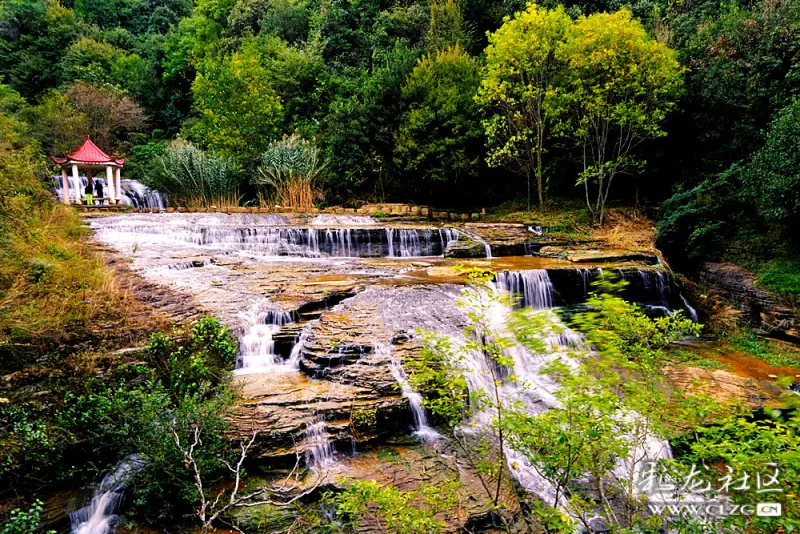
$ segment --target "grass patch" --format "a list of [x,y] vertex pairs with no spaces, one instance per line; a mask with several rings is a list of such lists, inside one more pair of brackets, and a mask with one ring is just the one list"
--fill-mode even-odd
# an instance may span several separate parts
[[751,331],[744,330],[725,336],[725,338],[732,346],[753,357],[761,360],[775,367],[800,367],[800,352],[788,350],[781,347],[778,343],[761,338]]
[[551,199],[542,210],[534,209],[527,211],[525,201],[509,201],[489,210],[485,219],[488,222],[514,222],[535,223],[546,229],[549,235],[567,237],[574,239],[585,239],[590,237],[591,224],[591,217],[584,203],[580,201],[573,200]]
[[400,459],[400,455],[394,450],[390,448],[385,447],[380,449],[377,453],[377,457],[379,461],[386,463],[391,463],[396,462]]
[[694,367],[709,369],[727,369],[729,366],[716,360],[705,358],[701,355],[689,350],[681,349],[674,349],[676,350],[671,350],[666,353],[668,361]]
[[101,258],[88,249],[83,239],[88,231],[74,210],[55,201],[41,178],[47,171],[32,149],[6,156],[0,163],[0,355],[6,356],[5,362],[17,360],[19,350],[28,351],[32,345],[43,347],[75,338],[77,333],[85,333],[104,321],[120,317],[123,312],[126,295],[121,294],[113,276]]
[[759,269],[758,285],[771,292],[782,295],[795,297],[800,296],[800,261],[775,261],[766,265],[765,268]]

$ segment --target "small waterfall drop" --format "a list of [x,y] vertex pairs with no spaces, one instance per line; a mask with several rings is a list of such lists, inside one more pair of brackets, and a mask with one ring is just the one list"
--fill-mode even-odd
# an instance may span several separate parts
[[685,297],[682,293],[678,295],[682,301],[685,308],[690,317],[694,322],[698,322],[698,315],[696,311],[689,303]]
[[415,433],[425,442],[433,441],[440,437],[438,433],[428,425],[427,417],[425,412],[424,403],[421,394],[413,389],[408,381],[408,376],[399,361],[392,346],[387,344],[382,344],[375,347],[375,351],[389,357],[391,374],[395,379],[400,387],[403,397],[408,400],[410,409],[414,418],[415,426]]
[[503,271],[497,273],[495,282],[498,288],[514,295],[520,295],[522,299],[518,307],[531,307],[537,310],[553,307],[553,294],[554,290],[546,269],[535,269],[537,270]]
[[287,365],[295,369],[299,368],[300,359],[302,350],[309,335],[310,330],[317,321],[312,321],[304,325],[293,346],[289,357],[286,362]]
[[117,517],[115,513],[122,501],[124,486],[138,470],[144,466],[144,461],[135,455],[133,455],[119,464],[115,471],[106,475],[96,490],[89,505],[69,514],[72,534],[111,534],[116,527]]
[[335,450],[329,436],[324,418],[318,414],[315,420],[308,424],[304,433],[304,442],[306,446],[306,450],[305,457],[307,466],[312,469],[321,469],[328,468],[335,464],[334,454]]
[[288,368],[274,351],[275,343],[273,337],[283,325],[293,322],[293,318],[291,314],[282,310],[271,310],[265,313],[259,312],[259,306],[256,306],[250,313],[244,316],[250,324],[240,341],[240,351],[237,368],[234,374],[247,374],[271,372]]

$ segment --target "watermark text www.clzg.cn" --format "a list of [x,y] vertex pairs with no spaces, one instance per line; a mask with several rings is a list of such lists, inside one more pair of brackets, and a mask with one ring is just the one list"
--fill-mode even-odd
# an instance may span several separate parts
[[[676,477],[668,477],[663,474],[655,461],[646,465],[637,478],[636,485],[638,491],[648,496],[650,512],[656,514],[716,517],[738,515],[768,517],[779,517],[783,511],[779,502],[766,502],[783,492],[779,482],[780,469],[773,463],[763,464],[761,469],[751,473],[745,472],[735,473],[733,468],[726,466],[722,474],[705,466],[692,465],[689,473]],[[765,502],[734,503],[731,497],[736,493],[746,493],[756,500]]]

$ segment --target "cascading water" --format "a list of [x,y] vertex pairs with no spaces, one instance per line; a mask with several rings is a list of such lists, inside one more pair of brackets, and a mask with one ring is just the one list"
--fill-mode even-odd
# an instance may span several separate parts
[[304,433],[304,441],[306,448],[306,452],[305,457],[307,466],[312,469],[323,469],[331,467],[335,463],[334,456],[335,450],[329,436],[324,418],[318,415],[314,421],[308,424]]
[[[582,345],[582,336],[566,328],[552,312],[544,311],[550,318],[549,324],[539,336],[552,350],[547,354],[531,354],[529,350],[518,344],[506,350],[506,356],[510,356],[513,362],[512,372],[517,379],[502,386],[508,389],[520,389],[515,393],[523,402],[532,415],[559,405],[555,393],[559,386],[553,379],[541,373],[544,363],[559,357],[563,363],[574,367],[578,365],[565,349]],[[502,290],[518,292],[522,286],[526,304],[535,309],[549,308],[551,306],[536,306],[553,302],[553,287],[548,277],[523,270],[521,277],[505,276],[505,286],[501,288],[500,279],[495,284]],[[615,469],[615,476],[627,478],[633,470],[635,474],[644,467],[643,461],[671,458],[672,452],[669,442],[647,434],[642,442],[635,445],[629,458],[620,459]],[[523,456],[508,447],[506,451],[511,471],[523,487],[535,492],[553,506],[563,506],[563,502],[555,502],[555,494],[552,487]],[[506,318],[508,310],[499,305],[493,307],[490,316],[493,329],[502,334],[506,332]],[[506,398],[513,399],[507,390]],[[637,416],[631,413],[630,417]]]
[[390,370],[392,375],[400,387],[403,397],[408,400],[410,409],[414,418],[415,426],[415,434],[419,436],[422,440],[427,442],[435,440],[441,436],[433,429],[428,424],[423,401],[421,394],[413,389],[409,383],[407,375],[396,355],[392,346],[388,344],[381,344],[374,347],[375,352],[388,356],[390,363]]
[[698,322],[699,319],[696,311],[689,303],[682,293],[678,295],[682,301],[685,308],[690,317],[694,322]]
[[316,258],[321,257],[418,257],[443,255],[448,242],[458,238],[457,230],[450,228],[435,229],[427,228],[365,228],[352,227],[330,228],[291,226],[286,218],[280,215],[218,214],[173,214],[147,215],[116,215],[91,222],[98,238],[106,243],[156,246],[189,245],[205,249],[267,257],[292,256]]
[[122,500],[124,487],[134,474],[144,466],[144,461],[134,455],[122,462],[114,472],[106,475],[96,490],[89,505],[69,514],[72,534],[109,534],[115,530],[117,518],[115,513]]
[[257,305],[251,312],[243,317],[249,324],[246,333],[241,337],[239,359],[235,374],[247,374],[273,372],[277,370],[285,370],[290,367],[294,370],[294,366],[286,366],[279,356],[274,352],[275,344],[273,337],[283,325],[293,322],[293,318],[291,314],[282,310],[271,310],[265,313],[260,311]]
[[[450,228],[436,230],[424,229],[385,228],[388,251],[388,257],[414,257],[443,255],[448,243],[458,239],[458,231]],[[438,236],[438,242],[434,240]],[[438,251],[435,245],[439,245]]]
[[538,269],[534,270],[510,271],[497,272],[495,282],[498,288],[514,295],[522,297],[519,303],[519,307],[531,307],[538,310],[553,307],[553,286],[545,269]]

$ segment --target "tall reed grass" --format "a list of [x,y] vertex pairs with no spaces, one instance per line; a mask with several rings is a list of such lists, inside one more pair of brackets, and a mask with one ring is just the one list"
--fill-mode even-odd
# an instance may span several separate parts
[[318,184],[326,165],[320,156],[319,149],[308,141],[302,139],[295,134],[271,143],[267,150],[260,156],[257,171],[251,182],[257,186],[259,199],[262,205],[277,203],[285,206],[306,208],[313,207],[315,199],[322,196]]
[[172,206],[205,207],[213,205],[220,207],[238,206],[240,198],[240,177],[231,159],[201,150],[188,142],[179,140],[172,143],[162,155],[154,160],[143,181],[146,185],[165,194]]

